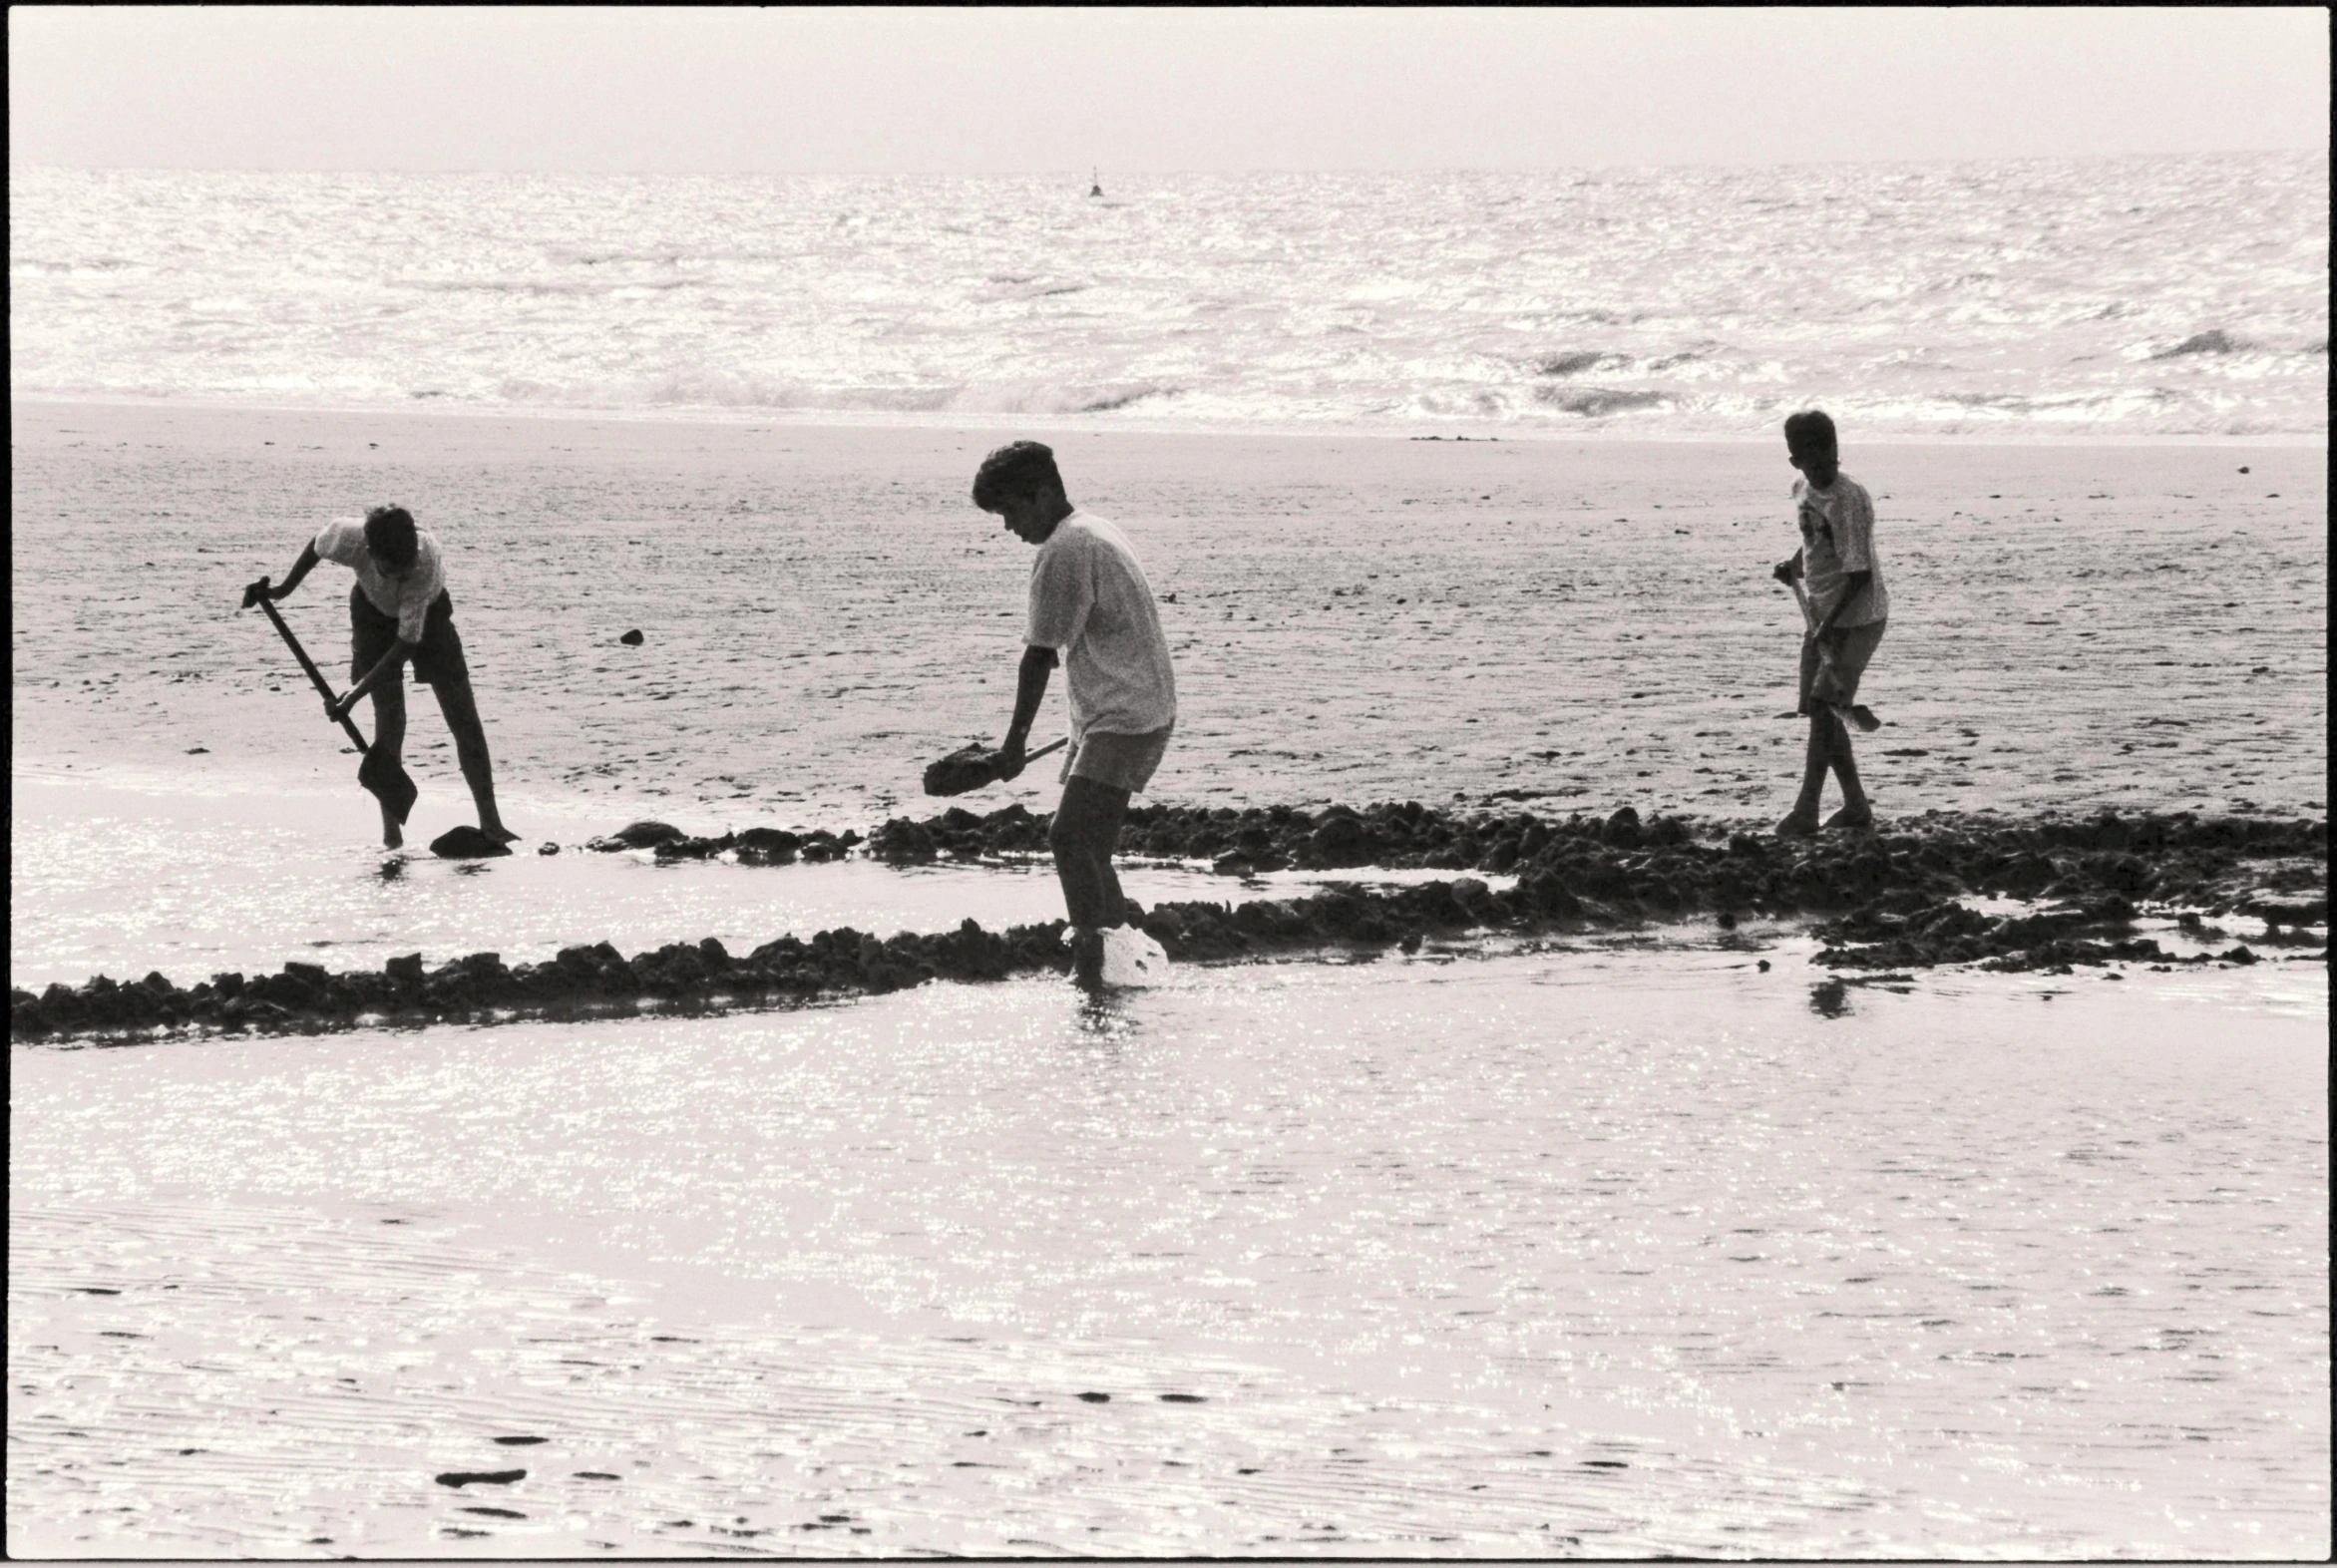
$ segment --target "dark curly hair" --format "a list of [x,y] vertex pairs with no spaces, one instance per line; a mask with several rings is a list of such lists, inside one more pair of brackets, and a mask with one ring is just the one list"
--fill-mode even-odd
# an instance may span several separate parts
[[974,479],[972,495],[975,506],[985,512],[998,512],[1001,499],[1031,497],[1050,490],[1060,495],[1064,487],[1051,448],[1033,441],[1019,440],[992,451],[983,460]]
[[411,566],[416,558],[418,547],[415,523],[410,514],[400,506],[370,508],[365,519],[365,535],[368,553],[394,570],[402,571]]
[[1821,410],[1810,409],[1791,414],[1784,421],[1783,430],[1789,449],[1796,451],[1839,451],[1835,427],[1829,416]]

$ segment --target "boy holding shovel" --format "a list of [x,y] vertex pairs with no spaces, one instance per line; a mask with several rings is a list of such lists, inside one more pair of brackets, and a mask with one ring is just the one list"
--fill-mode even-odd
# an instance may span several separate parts
[[[281,586],[260,578],[245,590],[244,604],[287,597],[321,559],[352,568],[357,580],[350,596],[353,686],[336,702],[327,700],[327,717],[342,723],[361,696],[372,696],[375,720],[373,755],[394,766],[401,750],[405,724],[404,666],[411,661],[417,680],[433,686],[456,745],[459,764],[477,804],[481,833],[500,844],[520,837],[503,824],[495,799],[491,762],[444,581],[440,544],[430,532],[419,530],[405,508],[383,507],[370,510],[362,523],[347,519],[328,524],[304,549]],[[399,818],[386,800],[382,805],[383,841],[391,849],[403,844]]]
[[1019,440],[988,454],[975,477],[972,496],[978,509],[998,515],[1009,532],[1038,550],[1029,586],[1027,621],[1012,718],[998,757],[998,776],[1010,780],[1022,770],[1027,739],[1057,657],[1066,667],[1072,735],[1061,777],[1065,788],[1049,834],[1071,929],[1075,981],[1090,991],[1102,986],[1103,929],[1124,924],[1127,913],[1111,859],[1131,795],[1146,786],[1165,753],[1176,714],[1173,672],[1154,597],[1129,543],[1115,524],[1069,504],[1050,448]]
[[1789,463],[1804,476],[1793,487],[1802,546],[1795,556],[1772,569],[1778,581],[1805,588],[1811,620],[1800,651],[1799,710],[1811,720],[1803,780],[1794,808],[1776,826],[1779,836],[1802,837],[1819,832],[1818,809],[1827,772],[1838,778],[1845,803],[1822,827],[1860,829],[1872,826],[1873,813],[1857,774],[1848,731],[1839,714],[1854,702],[1860,677],[1884,632],[1889,603],[1874,553],[1872,502],[1866,490],[1841,472],[1835,428],[1825,412],[1808,410],[1789,415],[1784,424]]

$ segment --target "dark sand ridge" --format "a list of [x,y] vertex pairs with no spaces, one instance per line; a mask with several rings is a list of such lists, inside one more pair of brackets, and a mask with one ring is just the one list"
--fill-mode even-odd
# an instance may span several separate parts
[[[1467,933],[1585,933],[1713,913],[1728,928],[1740,914],[1819,917],[1820,965],[1860,971],[1962,963],[2008,972],[2106,964],[2257,963],[2245,945],[2178,958],[2134,929],[2142,901],[2172,914],[2200,941],[2217,935],[2198,915],[2236,912],[2300,930],[2294,939],[2325,962],[2326,822],[2189,816],[2003,822],[1939,815],[1885,834],[1791,844],[1671,817],[1645,823],[1627,806],[1606,818],[1448,817],[1409,803],[1354,810],[1142,811],[1127,835],[1148,854],[1225,854],[1229,872],[1279,862],[1307,867],[1469,866],[1517,878],[1504,892],[1471,877],[1394,889],[1340,886],[1298,900],[1160,904],[1138,922],[1182,963],[1334,949],[1364,954]],[[183,989],[158,973],[125,986],[101,976],[82,986],[11,992],[12,1039],[153,1037],[159,1032],[236,1028],[327,1030],[374,1019],[489,1021],[629,1011],[649,997],[698,1006],[766,1005],[887,991],[939,979],[977,982],[1069,967],[1060,921],[989,933],[969,919],[956,932],[879,938],[848,929],[773,940],[738,958],[712,937],[626,958],[606,943],[569,948],[550,963],[509,968],[493,953],[473,954],[426,973],[420,955],[391,960],[382,971],[336,974],[302,962],[253,980],[234,973]],[[869,842],[870,851],[895,862],[1028,852],[1044,842],[1045,822],[1011,805],[983,818],[958,808],[928,822],[890,821]],[[770,829],[727,843],[686,839],[659,824],[638,824],[602,848],[641,847],[687,859],[721,852],[781,864],[799,851],[794,835]],[[2044,901],[2011,913],[1987,915],[1965,901],[1979,895]]]
[[[921,765],[1005,717],[1028,555],[965,499],[980,452],[1011,433],[1054,438],[1077,498],[1129,525],[1164,598],[1186,720],[1156,789],[1168,801],[1315,806],[1334,800],[1657,801],[1709,816],[1775,816],[1793,788],[1802,736],[1788,709],[1798,619],[1766,569],[1791,549],[1786,468],[1771,446],[1112,433],[710,425],[18,403],[13,406],[15,741],[27,757],[177,766],[194,779],[334,744],[265,624],[232,611],[242,582],[283,569],[321,519],[396,498],[447,540],[456,602],[506,792],[585,790],[638,809],[872,822],[910,797]],[[2321,811],[2326,779],[2325,457],[2321,448],[1869,446],[1848,433],[1848,467],[1875,491],[1897,614],[1864,694],[1891,725],[1861,748],[1882,811]],[[344,586],[328,575],[285,605],[317,650],[345,647]],[[436,716],[419,704],[408,759],[425,791],[461,792]],[[1051,805],[1051,775],[1022,779],[1002,797]]]

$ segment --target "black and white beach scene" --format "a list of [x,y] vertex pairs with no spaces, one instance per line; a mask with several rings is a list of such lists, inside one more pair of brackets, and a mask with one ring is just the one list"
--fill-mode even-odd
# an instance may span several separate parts
[[16,7],[10,12],[11,748],[7,1552],[20,1559],[837,1557],[2325,1560],[2331,1550],[2327,830],[2329,17],[2324,9],[1287,10]]

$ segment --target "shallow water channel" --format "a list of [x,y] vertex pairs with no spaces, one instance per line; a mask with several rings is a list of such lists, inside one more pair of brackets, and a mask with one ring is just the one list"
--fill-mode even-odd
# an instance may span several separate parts
[[130,1554],[916,1552],[2317,1556],[2329,1550],[2325,982],[2292,970],[2050,979],[1938,975],[1814,1011],[1801,956],[1647,948],[1489,954],[1430,950],[1408,960],[1179,969],[1170,986],[1085,1005],[1052,979],[915,990],[811,1011],[12,1052],[9,1549]]

